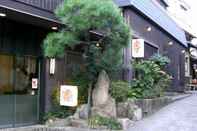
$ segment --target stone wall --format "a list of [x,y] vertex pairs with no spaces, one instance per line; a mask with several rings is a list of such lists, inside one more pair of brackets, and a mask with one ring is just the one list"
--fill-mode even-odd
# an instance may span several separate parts
[[162,98],[148,99],[142,99],[128,100],[127,102],[117,103],[117,116],[121,118],[128,118],[135,121],[141,120],[142,118],[150,115],[154,113],[163,107],[167,105],[173,101],[172,98],[168,97],[160,97]]
[[162,98],[148,99],[139,99],[135,100],[135,104],[142,109],[143,117],[149,116],[150,115],[154,113],[163,107],[167,105],[171,102],[173,102],[171,101],[173,100],[168,97],[160,97]]

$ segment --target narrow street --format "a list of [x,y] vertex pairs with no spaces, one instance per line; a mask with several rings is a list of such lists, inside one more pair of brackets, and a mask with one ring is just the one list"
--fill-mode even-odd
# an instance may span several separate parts
[[144,119],[144,120],[137,122],[134,126],[129,128],[128,131],[197,131],[197,94],[193,94],[193,95],[189,97],[179,101],[173,103],[163,108],[159,111],[153,115]]

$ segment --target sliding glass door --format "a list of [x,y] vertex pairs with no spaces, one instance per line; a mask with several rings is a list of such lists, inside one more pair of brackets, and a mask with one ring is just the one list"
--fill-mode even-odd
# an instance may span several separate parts
[[13,64],[14,60],[13,56],[5,55],[0,55],[0,127],[11,127],[13,126],[14,114],[14,98],[13,93],[14,88],[13,71],[14,73]]
[[33,124],[37,122],[39,117],[39,92],[38,87],[39,73],[39,63],[37,58],[36,57],[28,56],[18,56],[4,55],[0,55],[0,108],[0,127],[7,127],[20,126]]

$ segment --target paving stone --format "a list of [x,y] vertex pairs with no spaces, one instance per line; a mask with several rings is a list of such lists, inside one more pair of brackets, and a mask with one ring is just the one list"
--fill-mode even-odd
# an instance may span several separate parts
[[174,102],[163,108],[151,116],[148,117],[142,120],[135,123],[135,125],[130,127],[127,131],[197,131],[197,94],[193,94],[192,96],[186,98],[179,101]]

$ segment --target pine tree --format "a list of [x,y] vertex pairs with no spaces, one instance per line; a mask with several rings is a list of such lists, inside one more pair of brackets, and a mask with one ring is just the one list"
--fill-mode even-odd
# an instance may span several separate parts
[[[123,17],[121,14],[121,10],[114,4],[112,0],[66,0],[56,9],[55,13],[64,26],[60,31],[48,34],[44,42],[44,52],[45,56],[50,57],[59,57],[63,56],[65,52],[65,48],[74,48],[81,43],[86,45],[84,52],[84,58],[86,61],[86,65],[87,75],[88,79],[94,83],[100,71],[103,70],[107,71],[108,73],[113,72],[120,68],[122,64],[122,54],[123,48],[127,46],[130,39],[131,33],[129,28],[125,22]],[[97,31],[102,32],[102,38],[96,41],[91,38],[91,31]]]

